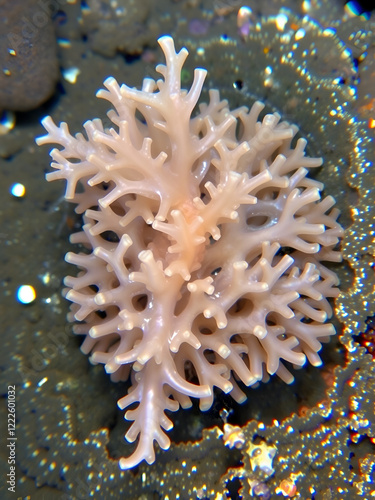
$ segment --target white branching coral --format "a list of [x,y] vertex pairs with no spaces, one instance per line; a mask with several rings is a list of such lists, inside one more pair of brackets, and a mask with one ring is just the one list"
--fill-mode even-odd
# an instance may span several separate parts
[[66,122],[56,126],[49,116],[42,121],[48,134],[37,140],[38,144],[55,143],[63,148],[51,150],[53,172],[46,175],[48,180],[65,179],[67,183],[65,198],[75,204],[84,221],[82,231],[72,235],[71,241],[81,245],[80,253],[67,253],[66,260],[81,269],[76,277],[68,276],[65,280],[67,298],[72,302],[70,320],[76,320],[75,332],[86,336],[81,349],[95,363],[102,363],[114,380],[131,379],[131,390],[117,403],[121,409],[132,407],[124,417],[133,422],[125,438],[131,442],[138,438],[138,444],[132,456],[120,460],[121,469],[131,468],[144,460],[154,462],[154,440],[165,450],[171,444],[166,434],[173,424],[164,411],[190,407],[192,398],[199,398],[202,411],[212,405],[214,387],[218,387],[241,403],[245,397],[237,382],[252,385],[275,373],[289,384],[294,378],[282,361],[301,366],[308,359],[314,366],[321,363],[318,351],[334,332],[332,324],[324,323],[333,313],[328,298],[338,295],[336,274],[323,265],[324,261],[338,262],[342,256],[335,248],[342,234],[332,196],[320,200],[321,183],[307,177],[308,169],[322,165],[321,159],[305,157],[306,140],[300,139],[291,147],[298,128],[282,121],[278,114],[269,114],[259,121],[263,105],[257,101],[249,111],[245,106],[231,112],[216,90],[209,90],[209,103],[197,106],[206,73],[205,69],[196,69],[190,91],[180,89],[181,71],[188,53],[185,48],[176,54],[172,38],[165,36],[159,39],[167,64],[157,66],[161,80],[145,79],[141,90],[119,85],[114,78],[108,78],[97,95],[109,101],[113,108],[108,114],[114,128],[104,129],[100,119],[84,123],[86,134],[70,135]]

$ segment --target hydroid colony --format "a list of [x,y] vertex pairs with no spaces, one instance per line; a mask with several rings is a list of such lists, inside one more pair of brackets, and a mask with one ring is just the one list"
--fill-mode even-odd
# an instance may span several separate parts
[[308,177],[309,168],[321,166],[321,159],[305,157],[306,140],[300,139],[292,146],[298,128],[282,121],[277,113],[258,118],[264,106],[257,101],[250,110],[244,107],[231,111],[216,90],[209,90],[209,103],[197,106],[206,74],[205,69],[196,69],[192,86],[188,91],[181,88],[181,71],[188,53],[185,48],[176,53],[172,37],[164,36],[158,40],[167,61],[156,69],[163,77],[159,80],[145,79],[141,90],[120,86],[114,78],[108,78],[97,96],[109,101],[113,108],[108,114],[114,128],[104,129],[100,119],[84,123],[86,134],[71,135],[65,122],[57,127],[49,116],[42,121],[48,135],[38,139],[38,144],[55,143],[62,147],[51,151],[53,172],[47,174],[47,180],[66,179],[66,199],[76,204],[76,212],[84,215],[82,231],[72,235],[71,241],[81,245],[80,253],[67,253],[66,260],[81,269],[76,277],[68,276],[65,280],[67,298],[72,302],[70,321],[77,321],[75,332],[86,336],[81,348],[94,363],[103,363],[114,380],[131,379],[131,389],[118,403],[132,424],[125,438],[132,443],[138,438],[137,448],[131,456],[120,460],[120,468],[131,468],[144,460],[154,462],[154,440],[165,450],[171,442],[165,433],[173,424],[164,411],[190,407],[192,398],[199,398],[202,411],[212,405],[214,387],[218,387],[241,403],[245,397],[237,382],[251,386],[275,373],[289,384],[294,378],[282,361],[302,367],[307,358],[315,367],[321,363],[318,351],[334,332],[334,326],[325,321],[333,314],[328,298],[338,296],[338,278],[323,262],[340,262],[341,254],[335,249],[342,234],[333,197],[320,198],[322,184]]

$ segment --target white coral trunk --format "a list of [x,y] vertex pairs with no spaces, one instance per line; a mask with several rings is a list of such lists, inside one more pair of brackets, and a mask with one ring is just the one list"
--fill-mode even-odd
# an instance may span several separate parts
[[[81,269],[77,277],[66,277],[67,297],[72,302],[70,319],[82,322],[74,327],[77,334],[87,335],[81,349],[90,354],[92,362],[105,364],[106,371],[116,380],[131,378],[131,391],[117,403],[123,409],[137,402],[137,407],[124,415],[133,422],[126,436],[128,442],[140,438],[133,456],[119,460],[121,468],[131,468],[143,460],[154,462],[154,439],[164,450],[170,446],[165,431],[173,425],[163,412],[191,406],[190,397],[200,398],[202,411],[212,406],[214,385],[242,402],[245,397],[236,381],[250,386],[276,372],[288,384],[294,379],[281,360],[301,366],[307,358],[313,365],[320,365],[320,345],[334,333],[333,326],[324,322],[332,313],[328,298],[337,296],[337,277],[321,261],[340,261],[340,253],[334,249],[342,234],[332,196],[320,200],[321,183],[307,177],[309,168],[321,165],[321,159],[305,157],[305,140],[299,139],[294,150],[290,144],[298,129],[282,121],[276,113],[258,120],[263,105],[257,101],[250,111],[244,107],[231,112],[216,90],[211,90],[209,104],[202,104],[194,112],[207,71],[197,68],[189,92],[180,88],[181,69],[188,54],[186,48],[176,53],[172,39],[166,35],[159,40],[167,63],[156,68],[163,78],[157,81],[145,79],[141,90],[132,89],[108,77],[97,96],[109,100],[114,108],[107,114],[115,127],[105,131],[99,118],[83,124],[88,138],[79,133],[73,138],[64,122],[58,128],[49,116],[42,121],[48,135],[37,139],[38,144],[56,143],[63,148],[51,150],[53,172],[46,175],[48,180],[63,179],[67,181],[66,198],[77,204],[76,211],[83,214],[83,231],[72,235],[72,241],[86,247],[84,252],[67,254],[66,260]],[[76,192],[78,182],[83,189]]]

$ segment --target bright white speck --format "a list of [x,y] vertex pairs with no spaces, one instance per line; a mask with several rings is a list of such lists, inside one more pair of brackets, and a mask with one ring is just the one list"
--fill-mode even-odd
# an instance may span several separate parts
[[30,285],[23,285],[18,288],[17,293],[17,299],[20,303],[24,304],[28,304],[34,301],[36,297],[36,292],[34,288]]
[[44,283],[42,284],[48,285],[50,283],[51,279],[51,275],[48,271],[43,274],[38,275],[38,278]]
[[37,385],[39,386],[37,387],[40,387],[49,380],[47,379],[49,378],[45,377],[39,381]]
[[72,67],[72,68],[65,69],[62,73],[65,80],[72,84],[75,84],[78,76],[80,74],[80,70],[79,68]]
[[250,7],[244,6],[239,9],[237,17],[237,26],[241,35],[246,37],[249,33],[250,29],[253,24],[252,21],[253,13]]
[[308,12],[311,10],[311,2],[307,0],[302,2],[302,7],[303,11],[307,13]]
[[23,184],[19,183],[15,183],[11,186],[10,191],[13,196],[14,196],[19,198],[24,196],[26,192],[25,186]]
[[300,30],[299,28],[295,34],[295,39],[298,40],[302,39],[305,35],[306,33],[304,29],[300,28]]
[[276,24],[277,28],[281,31],[283,31],[288,21],[288,17],[284,14],[281,13],[276,16]]
[[4,135],[14,128],[15,124],[15,115],[13,112],[9,111],[5,111],[2,113],[0,113],[0,135]]
[[327,28],[323,31],[323,35],[326,36],[334,36],[336,32],[336,30],[334,28],[330,27],[331,28]]

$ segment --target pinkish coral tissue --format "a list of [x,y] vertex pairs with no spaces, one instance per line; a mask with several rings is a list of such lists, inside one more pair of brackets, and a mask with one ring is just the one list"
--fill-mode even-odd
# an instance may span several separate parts
[[78,275],[65,277],[66,297],[72,302],[69,320],[78,322],[73,331],[85,337],[81,351],[91,354],[91,363],[103,363],[114,381],[131,379],[131,389],[117,404],[122,409],[132,406],[124,415],[132,424],[125,437],[130,442],[139,441],[131,457],[120,459],[120,468],[132,468],[144,460],[151,464],[155,459],[154,440],[165,450],[171,443],[165,432],[174,426],[164,411],[191,407],[191,398],[199,398],[201,410],[207,410],[212,404],[215,385],[240,403],[246,398],[237,381],[251,386],[275,373],[288,384],[294,380],[282,360],[300,367],[307,359],[315,366],[322,364],[318,352],[335,332],[333,325],[325,321],[333,314],[329,299],[338,295],[338,278],[323,262],[340,262],[341,254],[335,249],[342,235],[333,197],[320,198],[323,185],[307,176],[309,169],[320,166],[323,160],[304,156],[306,140],[300,139],[291,146],[298,128],[281,120],[278,114],[268,114],[259,121],[263,105],[257,101],[250,110],[244,107],[231,111],[216,90],[209,90],[209,102],[196,108],[207,70],[196,69],[190,90],[181,89],[181,71],[188,52],[184,48],[177,54],[172,37],[164,36],[158,39],[167,63],[156,66],[161,80],[145,79],[141,90],[118,84],[114,78],[108,78],[97,96],[109,101],[112,107],[108,114],[114,128],[104,129],[100,118],[84,123],[86,134],[70,135],[66,122],[56,126],[49,116],[42,120],[48,134],[37,139],[37,144],[56,143],[63,149],[51,151],[53,173],[46,174],[48,180],[65,179],[67,183],[65,198],[76,204],[76,212],[83,215],[83,230],[71,236],[71,241],[80,245],[81,251],[67,254],[66,260],[80,268]]

